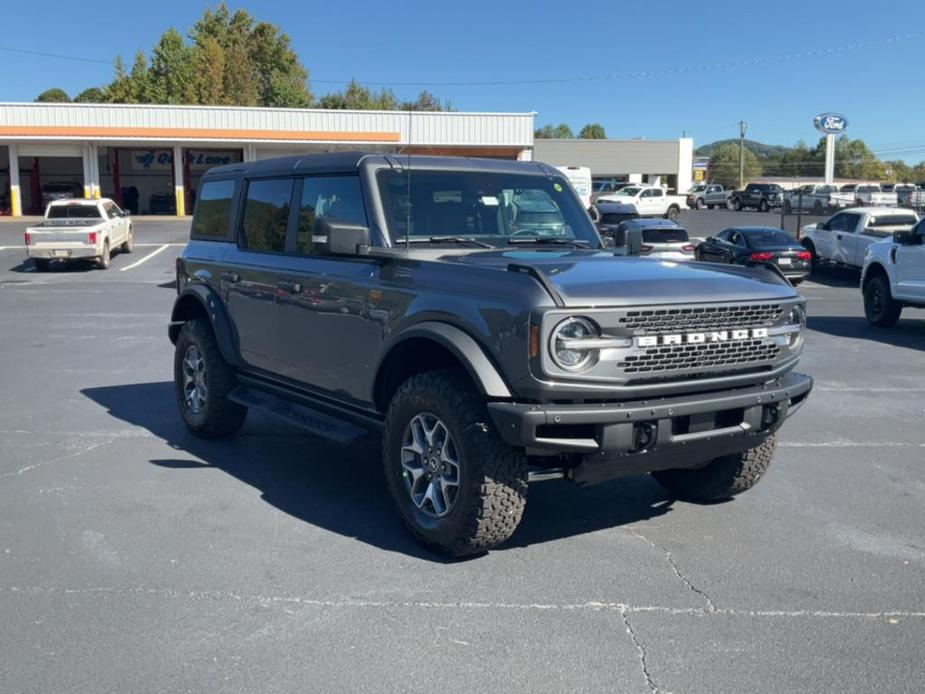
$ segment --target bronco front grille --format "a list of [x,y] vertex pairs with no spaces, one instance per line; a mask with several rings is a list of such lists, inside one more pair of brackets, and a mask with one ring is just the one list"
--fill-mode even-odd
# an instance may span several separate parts
[[647,374],[677,371],[700,370],[711,370],[724,367],[745,368],[775,360],[779,353],[779,347],[774,343],[764,338],[728,343],[693,344],[653,347],[625,357],[618,365],[625,374]]
[[770,327],[780,318],[783,309],[780,304],[746,304],[742,305],[703,306],[680,308],[649,309],[631,310],[619,318],[620,325],[635,334],[653,334],[682,332],[692,330],[703,330],[737,328]]

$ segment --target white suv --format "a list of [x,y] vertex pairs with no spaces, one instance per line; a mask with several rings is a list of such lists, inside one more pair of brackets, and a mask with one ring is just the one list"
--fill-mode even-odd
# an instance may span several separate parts
[[907,306],[925,308],[925,219],[910,230],[896,232],[893,237],[870,245],[867,250],[861,277],[861,289],[864,297],[865,315],[872,325],[886,327],[894,325],[899,319],[902,309]]

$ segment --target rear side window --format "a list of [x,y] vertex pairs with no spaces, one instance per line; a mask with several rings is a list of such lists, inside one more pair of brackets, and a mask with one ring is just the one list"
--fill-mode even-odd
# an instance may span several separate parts
[[645,243],[668,243],[685,242],[689,240],[687,231],[683,229],[663,228],[654,228],[652,229],[644,229],[642,233],[642,241]]
[[337,177],[314,177],[304,179],[301,198],[296,243],[296,252],[300,254],[312,254],[313,237],[316,233],[316,220],[321,219],[366,226],[367,220],[358,176],[339,176]]
[[248,185],[243,214],[243,234],[242,243],[244,247],[252,250],[281,252],[285,250],[286,232],[293,186],[293,179],[252,180]]
[[912,215],[894,214],[887,214],[869,218],[867,224],[867,228],[872,228],[894,226],[914,226],[918,221],[916,217]]
[[212,237],[228,237],[230,229],[230,221],[235,182],[234,180],[206,181],[200,189],[191,231],[193,236]]

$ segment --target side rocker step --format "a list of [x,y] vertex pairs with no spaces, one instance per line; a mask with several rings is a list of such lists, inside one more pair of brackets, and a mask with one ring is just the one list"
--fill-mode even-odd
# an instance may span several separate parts
[[284,420],[317,436],[342,443],[354,440],[365,434],[366,430],[342,419],[309,407],[296,403],[244,386],[236,386],[228,396],[230,400],[238,404]]

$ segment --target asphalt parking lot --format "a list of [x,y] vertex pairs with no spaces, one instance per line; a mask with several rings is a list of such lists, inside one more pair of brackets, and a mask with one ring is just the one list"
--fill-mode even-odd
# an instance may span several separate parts
[[[407,536],[386,495],[375,436],[348,450],[255,415],[235,440],[201,441],[188,434],[177,415],[172,392],[172,352],[165,329],[173,297],[174,260],[182,250],[188,224],[136,220],[136,251],[114,257],[110,271],[80,268],[36,274],[21,246],[23,224],[0,223],[0,618],[0,692],[55,692],[525,691],[536,692],[920,692],[925,684],[925,466],[925,312],[908,311],[893,330],[874,330],[865,322],[855,273],[827,269],[799,287],[808,299],[810,329],[801,368],[817,379],[810,401],[783,430],[775,466],[753,491],[731,502],[702,507],[673,500],[647,476],[583,488],[556,481],[532,485],[524,521],[509,545],[480,558],[446,562],[423,551]],[[694,234],[714,233],[732,223],[775,223],[779,215],[720,211],[686,212],[681,219]]]

